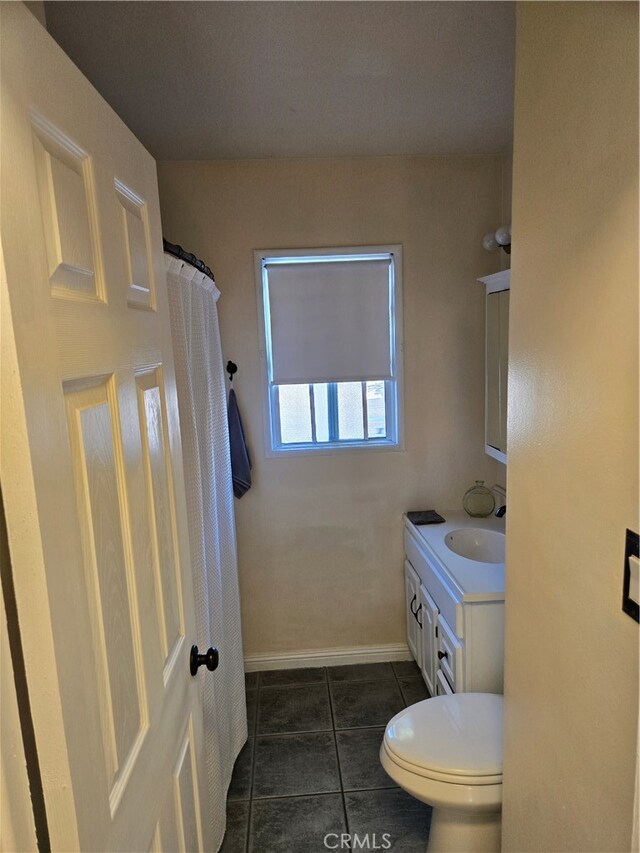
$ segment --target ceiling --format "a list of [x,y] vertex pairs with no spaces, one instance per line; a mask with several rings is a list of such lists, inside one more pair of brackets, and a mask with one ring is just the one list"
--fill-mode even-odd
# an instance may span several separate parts
[[310,156],[504,153],[511,149],[515,26],[514,2],[250,2],[236,2],[46,2],[47,29],[155,157],[170,160]]

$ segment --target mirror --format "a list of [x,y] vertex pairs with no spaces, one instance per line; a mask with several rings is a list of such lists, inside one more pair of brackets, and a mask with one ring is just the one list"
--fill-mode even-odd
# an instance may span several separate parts
[[507,460],[507,398],[508,376],[508,342],[509,290],[509,270],[480,279],[487,286],[486,307],[485,401],[485,452],[505,464]]

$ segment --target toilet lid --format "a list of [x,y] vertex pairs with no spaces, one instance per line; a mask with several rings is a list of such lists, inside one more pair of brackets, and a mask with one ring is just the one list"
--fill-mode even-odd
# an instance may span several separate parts
[[503,696],[494,694],[474,693],[460,693],[441,696],[419,702],[399,713],[388,724],[384,739],[387,749],[404,763],[450,776],[478,777],[502,775]]

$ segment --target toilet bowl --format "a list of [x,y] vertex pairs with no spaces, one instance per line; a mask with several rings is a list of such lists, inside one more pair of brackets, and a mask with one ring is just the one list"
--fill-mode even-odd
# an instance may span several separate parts
[[475,692],[439,696],[416,703],[398,714],[388,723],[380,751],[380,760],[387,774],[403,789],[417,799],[433,807],[427,852],[432,853],[497,853],[501,846],[503,696]]

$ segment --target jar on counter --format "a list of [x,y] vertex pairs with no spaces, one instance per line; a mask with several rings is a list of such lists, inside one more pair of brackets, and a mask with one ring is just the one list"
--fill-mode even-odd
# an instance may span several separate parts
[[483,480],[476,480],[474,486],[467,490],[463,497],[463,507],[466,513],[472,517],[487,517],[492,514],[495,508],[495,499],[491,490],[485,486]]

